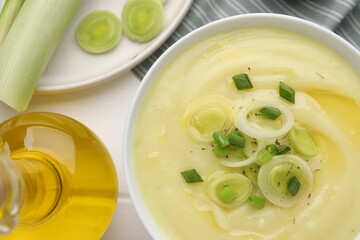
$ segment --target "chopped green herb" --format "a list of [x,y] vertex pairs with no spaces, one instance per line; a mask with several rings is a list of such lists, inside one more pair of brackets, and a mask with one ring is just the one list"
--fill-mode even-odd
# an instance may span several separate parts
[[215,153],[218,157],[222,157],[223,158],[230,154],[230,149],[228,148],[221,148],[218,146],[214,146],[212,149],[213,153]]
[[270,144],[266,146],[266,150],[270,152],[272,155],[277,155],[278,151],[278,147],[274,144]]
[[275,120],[281,115],[281,111],[277,108],[270,106],[266,106],[262,108],[261,108],[257,114],[262,116],[271,120]]
[[204,181],[195,169],[189,169],[191,170],[182,171],[181,174],[187,183],[193,183],[202,182]]
[[255,207],[261,209],[265,206],[265,199],[261,197],[254,195],[253,195],[248,198],[248,202],[250,205]]
[[239,73],[241,74],[234,75],[232,78],[238,90],[242,90],[249,89],[253,88],[252,84],[247,74],[245,73]]
[[279,89],[279,95],[283,98],[292,103],[295,103],[295,90],[281,81],[280,80]]
[[301,184],[297,178],[295,177],[297,176],[294,176],[290,178],[287,184],[288,189],[293,197],[294,196],[298,193],[298,192],[300,189]]
[[220,131],[218,131],[213,133],[213,137],[215,141],[220,148],[224,148],[229,145],[230,145],[229,141],[228,140],[224,134]]
[[278,146],[277,156],[278,155],[283,155],[287,153],[291,150],[291,147],[290,147],[286,145],[282,145]]
[[228,139],[231,144],[236,145],[243,148],[245,145],[245,138],[239,131],[235,130],[229,133],[231,134],[228,135]]
[[273,157],[273,155],[267,150],[265,149],[260,150],[257,154],[256,159],[256,163],[259,163],[257,164],[262,165],[270,161]]
[[230,203],[236,199],[238,197],[238,193],[230,188],[229,186],[224,186],[217,194],[220,200],[225,203]]
[[232,156],[236,157],[235,158],[243,160],[246,159],[246,154],[244,150],[244,148],[234,145],[235,146],[231,146],[227,148],[230,150],[231,157]]

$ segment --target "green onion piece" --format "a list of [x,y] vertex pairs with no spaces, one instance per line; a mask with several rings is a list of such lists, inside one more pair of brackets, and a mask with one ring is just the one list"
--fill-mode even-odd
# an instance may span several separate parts
[[122,27],[125,34],[129,39],[140,42],[146,42],[151,40],[157,36],[161,31],[164,21],[164,10],[161,1],[157,0],[127,0],[123,8],[122,13]]
[[49,61],[64,33],[81,0],[67,0],[63,1],[55,0],[25,1],[0,49],[0,99],[11,107],[20,112],[26,110],[37,84],[46,68]]
[[218,146],[214,146],[212,149],[213,153],[219,157],[222,157],[223,158],[229,155],[230,153],[230,149],[228,148],[221,148]]
[[239,131],[235,130],[231,132],[230,132],[228,136],[228,139],[231,144],[236,145],[243,148],[245,145],[245,138]]
[[281,115],[281,111],[277,108],[270,106],[266,106],[262,108],[261,108],[257,114],[262,116],[266,118],[271,120],[275,120]]
[[306,156],[310,156],[310,157],[315,155],[318,153],[318,149],[315,140],[311,134],[309,130],[304,127],[300,126],[294,126],[290,131],[289,136],[290,142],[296,151],[298,151],[301,155]]
[[242,90],[249,89],[253,88],[252,84],[247,74],[245,73],[239,73],[241,74],[234,75],[232,78],[238,90]]
[[105,10],[97,10],[90,13],[83,18],[78,25],[76,31],[76,39],[79,46],[85,51],[91,53],[103,53],[109,51],[118,45],[121,35],[121,26],[119,18],[113,13],[109,11]]
[[251,194],[253,190],[253,186],[251,182],[248,178],[243,175],[239,173],[226,173],[211,180],[208,185],[207,190],[208,195],[212,201],[222,207],[230,209],[231,208],[235,208],[245,203]]
[[225,186],[217,193],[219,198],[219,199],[225,203],[230,203],[235,200],[238,196],[238,193],[230,188],[229,186]]
[[277,155],[278,151],[278,146],[277,146],[274,144],[270,144],[266,146],[266,150],[270,152],[273,156]]
[[228,148],[230,151],[231,156],[233,156],[237,159],[243,160],[246,159],[246,154],[244,148],[240,147],[235,145],[235,146],[228,147]]
[[191,170],[182,171],[181,174],[187,183],[193,183],[202,182],[204,181],[195,169],[189,169]]
[[24,0],[6,0],[2,10],[0,14],[0,47],[5,39],[15,19],[23,4]]
[[251,195],[248,199],[248,201],[249,205],[253,206],[257,208],[262,209],[265,205],[265,200],[266,202],[265,198],[260,197],[255,195]]
[[256,163],[260,165],[262,165],[270,161],[273,157],[273,156],[268,150],[264,149],[263,149],[259,151],[256,157]]
[[218,131],[213,133],[213,137],[215,141],[220,148],[224,148],[229,145],[230,145],[230,144],[228,140],[225,136],[221,131]]
[[292,196],[296,196],[296,195],[300,189],[301,184],[297,178],[295,177],[297,176],[294,176],[290,178],[287,184],[288,189],[290,192]]
[[280,80],[279,89],[279,95],[283,98],[292,103],[295,103],[295,90],[281,81]]
[[286,145],[280,145],[279,147],[278,145],[278,150],[276,155],[283,155],[287,153],[291,150],[291,147],[290,147]]

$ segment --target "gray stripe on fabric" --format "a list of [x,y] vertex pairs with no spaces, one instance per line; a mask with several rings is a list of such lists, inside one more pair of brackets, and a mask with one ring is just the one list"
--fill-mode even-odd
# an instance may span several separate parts
[[337,31],[339,34],[341,36],[358,49],[360,49],[360,46],[345,29],[341,26],[339,26]]
[[252,3],[255,6],[261,11],[258,12],[270,13],[273,11],[265,4],[260,0],[253,0]]
[[213,12],[214,12],[217,17],[214,19],[212,20],[216,20],[222,18],[224,18],[229,15],[228,14],[224,12],[221,8],[217,7],[217,6],[214,2],[214,0],[208,0],[209,6]]
[[301,13],[286,3],[285,1],[281,0],[273,0],[275,1],[271,1],[276,5],[282,10],[283,10],[283,13],[287,13],[289,15],[293,15],[299,17],[300,17],[307,20],[311,20],[310,18],[302,13]]
[[227,4],[233,8],[233,10],[237,10],[236,12],[231,15],[234,15],[244,13],[249,13],[249,10],[248,10],[241,4],[237,1],[235,0],[236,1],[229,0],[231,1],[227,1]]
[[321,14],[326,17],[332,18],[333,20],[337,21],[341,20],[344,16],[338,12],[330,8],[325,7],[316,3],[317,2],[307,0],[299,1],[299,3],[300,3],[312,10],[313,10],[317,13]]
[[211,20],[203,10],[198,4],[194,2],[193,6],[192,7],[193,11],[197,14],[197,16],[203,24],[211,22]]
[[337,28],[335,32],[345,39],[353,45],[358,49],[360,50],[360,4],[359,4],[355,7],[354,7],[350,14],[349,13],[346,17]]

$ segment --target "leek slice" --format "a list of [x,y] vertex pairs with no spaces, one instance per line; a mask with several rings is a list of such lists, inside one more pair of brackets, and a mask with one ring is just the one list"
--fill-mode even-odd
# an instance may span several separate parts
[[[258,186],[262,193],[269,201],[278,206],[286,208],[293,207],[297,203],[307,198],[312,189],[313,183],[313,175],[311,169],[303,159],[295,155],[288,154],[273,157],[271,161],[263,165],[260,169],[258,176]],[[301,184],[299,190],[295,196],[292,195],[288,188],[288,183],[290,179],[295,176]]]
[[296,151],[300,154],[304,156],[309,157],[315,156],[318,152],[319,151],[314,138],[311,133],[308,129],[302,126],[294,126],[291,130],[289,134],[289,136],[290,142]]
[[11,107],[18,111],[24,111],[28,105],[39,80],[43,73],[65,30],[81,0],[68,0],[64,1],[54,0],[26,0],[23,5],[10,30],[0,50],[0,99]]
[[[286,104],[281,101],[261,99],[262,100],[257,100],[251,101],[244,105],[239,111],[235,119],[235,126],[241,131],[247,135],[254,138],[265,139],[273,139],[281,137],[287,134],[288,131],[293,127],[295,118],[290,108]],[[259,118],[256,113],[264,106],[277,108],[281,112],[281,116],[278,117],[277,120],[272,120]]]
[[257,165],[259,164],[254,163],[246,166],[245,166],[243,171],[245,175],[246,176],[247,176],[254,186],[258,187],[258,174],[261,167],[261,166]]
[[243,175],[238,173],[226,173],[211,180],[208,186],[207,191],[210,198],[213,202],[222,207],[227,208],[234,208],[239,206],[246,202],[251,194],[253,189],[253,185],[249,179]]
[[235,156],[231,155],[227,155],[227,156],[220,159],[220,163],[223,165],[227,167],[241,167],[249,165],[255,162],[257,158],[257,154],[263,149],[265,148],[266,144],[264,141],[251,139],[247,136],[245,136],[245,145],[244,149],[245,157],[243,158],[239,158]]
[[234,129],[233,120],[233,114],[231,110],[230,100],[224,97],[220,96],[209,95],[198,99],[191,103],[187,106],[183,115],[183,120],[186,127],[192,139],[196,141],[205,143],[209,143],[213,142],[213,132],[221,132],[226,136],[230,131]]
[[118,45],[121,35],[121,26],[119,18],[116,15],[109,11],[103,10],[98,10],[90,13],[83,18],[79,24],[76,31],[76,39],[79,46],[84,50],[90,53],[103,53],[109,51]]
[[164,13],[163,6],[160,0],[127,0],[123,8],[122,15],[122,24],[123,30],[125,34],[129,39],[141,42],[146,42],[151,40],[157,36],[160,32],[163,26],[164,18]]
[[6,0],[2,10],[0,14],[0,47],[5,39],[15,19],[23,4],[24,0]]

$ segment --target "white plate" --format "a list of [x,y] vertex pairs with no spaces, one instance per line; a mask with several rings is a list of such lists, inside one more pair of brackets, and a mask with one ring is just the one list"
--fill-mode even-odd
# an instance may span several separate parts
[[93,10],[105,9],[110,10],[120,17],[125,0],[83,0],[57,48],[38,86],[36,92],[41,93],[56,93],[79,89],[97,84],[109,79],[131,69],[138,64],[156,50],[172,33],[184,17],[192,3],[192,0],[168,0],[164,3],[165,23],[163,30],[155,39],[147,43],[138,43],[128,40],[124,34],[123,35],[118,46],[108,53],[95,55],[86,53],[78,47],[74,35],[77,25],[82,18]]

